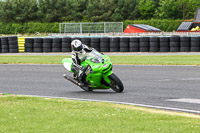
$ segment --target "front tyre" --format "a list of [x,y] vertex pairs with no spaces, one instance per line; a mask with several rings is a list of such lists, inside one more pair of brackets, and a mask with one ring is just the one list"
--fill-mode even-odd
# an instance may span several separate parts
[[85,91],[90,92],[88,91],[92,91],[91,87],[81,86],[79,87],[81,88]]
[[121,93],[124,89],[123,83],[121,81],[113,72],[109,77],[111,81],[111,89],[115,91],[116,92]]

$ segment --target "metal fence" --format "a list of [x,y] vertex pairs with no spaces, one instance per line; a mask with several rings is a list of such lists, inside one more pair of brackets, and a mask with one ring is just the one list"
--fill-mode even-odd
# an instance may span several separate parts
[[93,23],[60,23],[59,26],[59,32],[62,33],[104,33],[119,32],[123,32],[123,22],[95,22]]

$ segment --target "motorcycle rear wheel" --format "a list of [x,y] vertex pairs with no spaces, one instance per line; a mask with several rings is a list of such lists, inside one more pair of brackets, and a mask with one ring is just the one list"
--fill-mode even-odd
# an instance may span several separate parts
[[111,81],[111,89],[118,93],[121,93],[124,89],[123,83],[121,81],[113,72],[109,77]]

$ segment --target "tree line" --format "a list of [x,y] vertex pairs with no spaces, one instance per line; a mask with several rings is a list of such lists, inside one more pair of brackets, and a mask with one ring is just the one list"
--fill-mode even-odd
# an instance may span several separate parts
[[155,19],[193,19],[197,8],[200,7],[200,3],[199,0],[0,0],[0,22],[8,23],[14,23],[37,22],[87,22],[112,21],[135,20],[146,20],[154,18]]

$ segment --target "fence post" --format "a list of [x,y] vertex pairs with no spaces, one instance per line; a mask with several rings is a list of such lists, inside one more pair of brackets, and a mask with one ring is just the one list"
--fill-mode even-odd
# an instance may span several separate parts
[[64,28],[64,33],[66,33],[66,23],[63,25],[65,25]]
[[59,31],[61,34],[61,23],[59,23]]
[[106,33],[106,22],[104,22],[104,33]]
[[80,33],[82,33],[82,23],[80,23]]
[[120,32],[123,32],[123,22],[121,22],[122,26],[122,31]]

